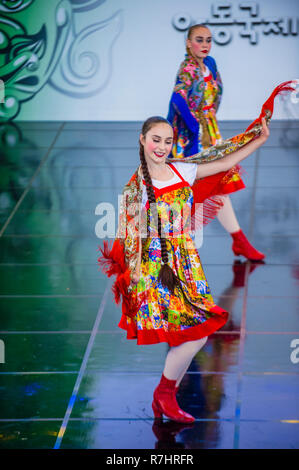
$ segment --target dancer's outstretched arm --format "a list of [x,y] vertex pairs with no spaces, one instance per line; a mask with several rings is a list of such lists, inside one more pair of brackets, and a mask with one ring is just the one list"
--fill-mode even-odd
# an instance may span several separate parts
[[196,179],[202,178],[228,170],[247,157],[265,143],[269,136],[269,129],[267,126],[265,118],[262,118],[262,129],[259,137],[250,142],[234,152],[216,161],[208,162],[209,163],[198,164]]

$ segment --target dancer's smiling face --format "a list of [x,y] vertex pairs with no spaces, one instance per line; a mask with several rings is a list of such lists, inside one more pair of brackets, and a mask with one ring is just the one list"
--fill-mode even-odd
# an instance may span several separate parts
[[195,58],[202,59],[206,57],[209,53],[211,48],[212,42],[212,36],[211,32],[209,28],[203,27],[198,27],[193,29],[189,39],[187,39],[186,44],[189,49],[191,53]]
[[140,141],[144,148],[144,154],[147,161],[152,161],[155,163],[165,163],[166,158],[170,153],[172,148],[173,140],[173,129],[169,124],[165,123],[157,123],[150,128],[145,135],[140,134]]

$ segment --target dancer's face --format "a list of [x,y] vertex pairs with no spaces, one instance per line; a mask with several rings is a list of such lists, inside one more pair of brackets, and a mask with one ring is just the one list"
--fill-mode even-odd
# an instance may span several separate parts
[[211,48],[212,42],[212,36],[211,31],[207,28],[200,27],[194,29],[189,40],[188,38],[186,43],[193,56],[198,59],[202,59],[206,57],[209,53]]
[[148,132],[144,135],[140,134],[140,141],[144,148],[144,153],[147,161],[151,161],[155,163],[165,163],[166,158],[170,153],[172,148],[173,140],[173,129],[169,124],[165,123],[157,123],[152,126]]

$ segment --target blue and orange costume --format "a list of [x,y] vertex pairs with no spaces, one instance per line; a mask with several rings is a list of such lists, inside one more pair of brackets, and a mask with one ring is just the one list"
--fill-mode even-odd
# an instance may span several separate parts
[[[207,71],[203,74],[197,61],[191,54],[187,53],[179,69],[169,106],[169,110],[167,118],[174,128],[174,143],[172,151],[172,158],[185,158],[195,154],[207,148],[222,143],[222,138],[217,124],[216,114],[221,101],[223,90],[222,80],[215,61],[210,55],[203,59]],[[194,196],[194,203],[203,203],[204,218],[203,222],[206,223],[213,219],[223,204],[223,199],[219,196],[227,194],[243,189],[245,185],[240,176],[240,166],[238,165],[227,172],[223,172],[196,181],[192,188]]]

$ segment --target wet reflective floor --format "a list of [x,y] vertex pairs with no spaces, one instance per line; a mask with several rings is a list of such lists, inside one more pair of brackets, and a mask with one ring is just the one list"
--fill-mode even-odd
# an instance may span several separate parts
[[[243,162],[245,189],[231,196],[241,227],[255,247],[266,254],[266,264],[255,264],[233,257],[231,239],[216,219],[205,230],[200,255],[215,302],[230,312],[230,318],[223,328],[211,336],[203,349],[196,356],[183,380],[178,396],[181,407],[196,416],[196,423],[188,426],[168,421],[154,422],[151,406],[152,392],[160,378],[168,348],[167,343],[137,347],[135,341],[126,341],[124,332],[117,327],[121,308],[114,304],[110,282],[99,270],[97,263],[99,240],[94,231],[101,212],[95,213],[98,204],[107,203],[117,207],[118,195],[138,165],[138,133],[142,123],[87,123],[71,122],[15,123],[1,127],[0,229],[0,350],[0,447],[10,449],[24,448],[99,449],[192,449],[299,448],[299,350],[299,273],[298,195],[299,185],[299,122],[272,121],[271,136],[265,145]],[[247,128],[248,122],[224,122],[219,124],[224,137],[235,135]]]

